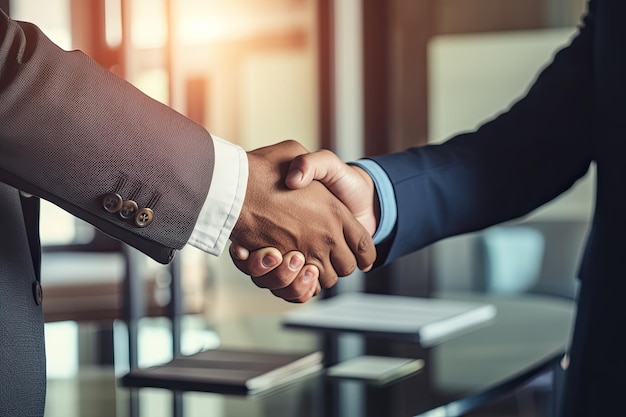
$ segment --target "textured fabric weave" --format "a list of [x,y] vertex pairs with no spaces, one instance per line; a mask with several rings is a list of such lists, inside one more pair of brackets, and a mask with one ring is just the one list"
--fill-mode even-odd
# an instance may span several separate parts
[[0,183],[0,218],[2,222],[2,237],[0,241],[0,416],[14,417],[27,416],[42,416],[45,400],[45,362],[43,316],[41,306],[36,304],[33,294],[33,286],[37,279],[27,239],[26,228],[18,191],[10,187]]

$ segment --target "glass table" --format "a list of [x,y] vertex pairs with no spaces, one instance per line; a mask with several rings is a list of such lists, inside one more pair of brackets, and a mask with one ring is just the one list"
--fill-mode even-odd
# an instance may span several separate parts
[[446,298],[484,301],[496,305],[497,317],[487,325],[428,348],[423,348],[417,344],[351,334],[318,333],[281,327],[280,316],[269,314],[215,323],[215,329],[223,345],[291,351],[324,350],[326,364],[336,363],[363,354],[424,359],[424,367],[417,373],[384,385],[354,380],[333,378],[321,372],[272,391],[251,396],[196,392],[173,392],[163,389],[150,388],[130,389],[119,386],[112,368],[82,368],[74,379],[49,380],[46,417],[64,416],[97,417],[190,417],[201,416],[224,417],[229,416],[280,417],[456,416],[501,397],[543,374],[559,372],[559,364],[566,350],[575,308],[573,301],[544,296],[525,296],[503,297],[475,294],[440,294]]

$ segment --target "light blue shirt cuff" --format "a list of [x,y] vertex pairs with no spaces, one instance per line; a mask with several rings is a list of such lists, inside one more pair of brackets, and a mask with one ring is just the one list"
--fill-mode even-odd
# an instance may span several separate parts
[[374,244],[379,244],[389,237],[395,227],[397,219],[397,207],[394,188],[388,176],[384,170],[379,164],[372,160],[366,159],[362,159],[351,163],[360,167],[369,174],[373,181],[377,191],[380,205],[380,214],[379,225],[373,237]]

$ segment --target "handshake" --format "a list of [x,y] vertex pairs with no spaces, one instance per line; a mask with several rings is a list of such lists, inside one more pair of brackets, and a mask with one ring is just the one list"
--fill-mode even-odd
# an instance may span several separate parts
[[230,256],[240,270],[250,276],[257,286],[268,289],[276,296],[292,302],[305,302],[325,288],[333,287],[339,277],[351,274],[357,267],[364,272],[370,270],[376,258],[376,251],[372,237],[377,228],[380,212],[377,194],[372,179],[362,168],[345,164],[332,152],[324,150],[310,153],[296,141],[287,141],[248,152],[249,176],[245,199],[239,218],[231,234]]

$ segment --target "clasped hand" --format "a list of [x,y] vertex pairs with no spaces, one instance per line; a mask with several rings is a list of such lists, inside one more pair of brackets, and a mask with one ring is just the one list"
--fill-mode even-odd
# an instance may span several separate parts
[[325,288],[335,285],[339,277],[351,274],[357,267],[363,271],[370,270],[377,255],[371,237],[376,229],[379,216],[378,201],[372,179],[360,168],[344,164],[330,151],[309,152],[295,141],[288,141],[248,152],[250,172],[244,205],[238,221],[231,235],[230,255],[236,266],[251,278],[257,286],[268,289],[276,296],[292,302],[305,302]]
[[[377,254],[371,237],[376,226],[376,218],[372,209],[372,200],[367,201],[359,195],[359,178],[349,184],[349,176],[341,180],[330,175],[320,178],[324,170],[311,169],[321,164],[316,159],[328,162],[328,166],[346,166],[328,151],[312,154],[294,140],[277,144],[248,152],[250,176],[242,210],[231,236],[231,257],[238,268],[251,277],[256,286],[269,289],[274,295],[293,302],[305,302],[325,288],[333,286],[339,277],[351,274],[357,267],[364,271],[371,269]],[[322,183],[312,179],[326,179]],[[341,201],[335,194],[343,196]]]

